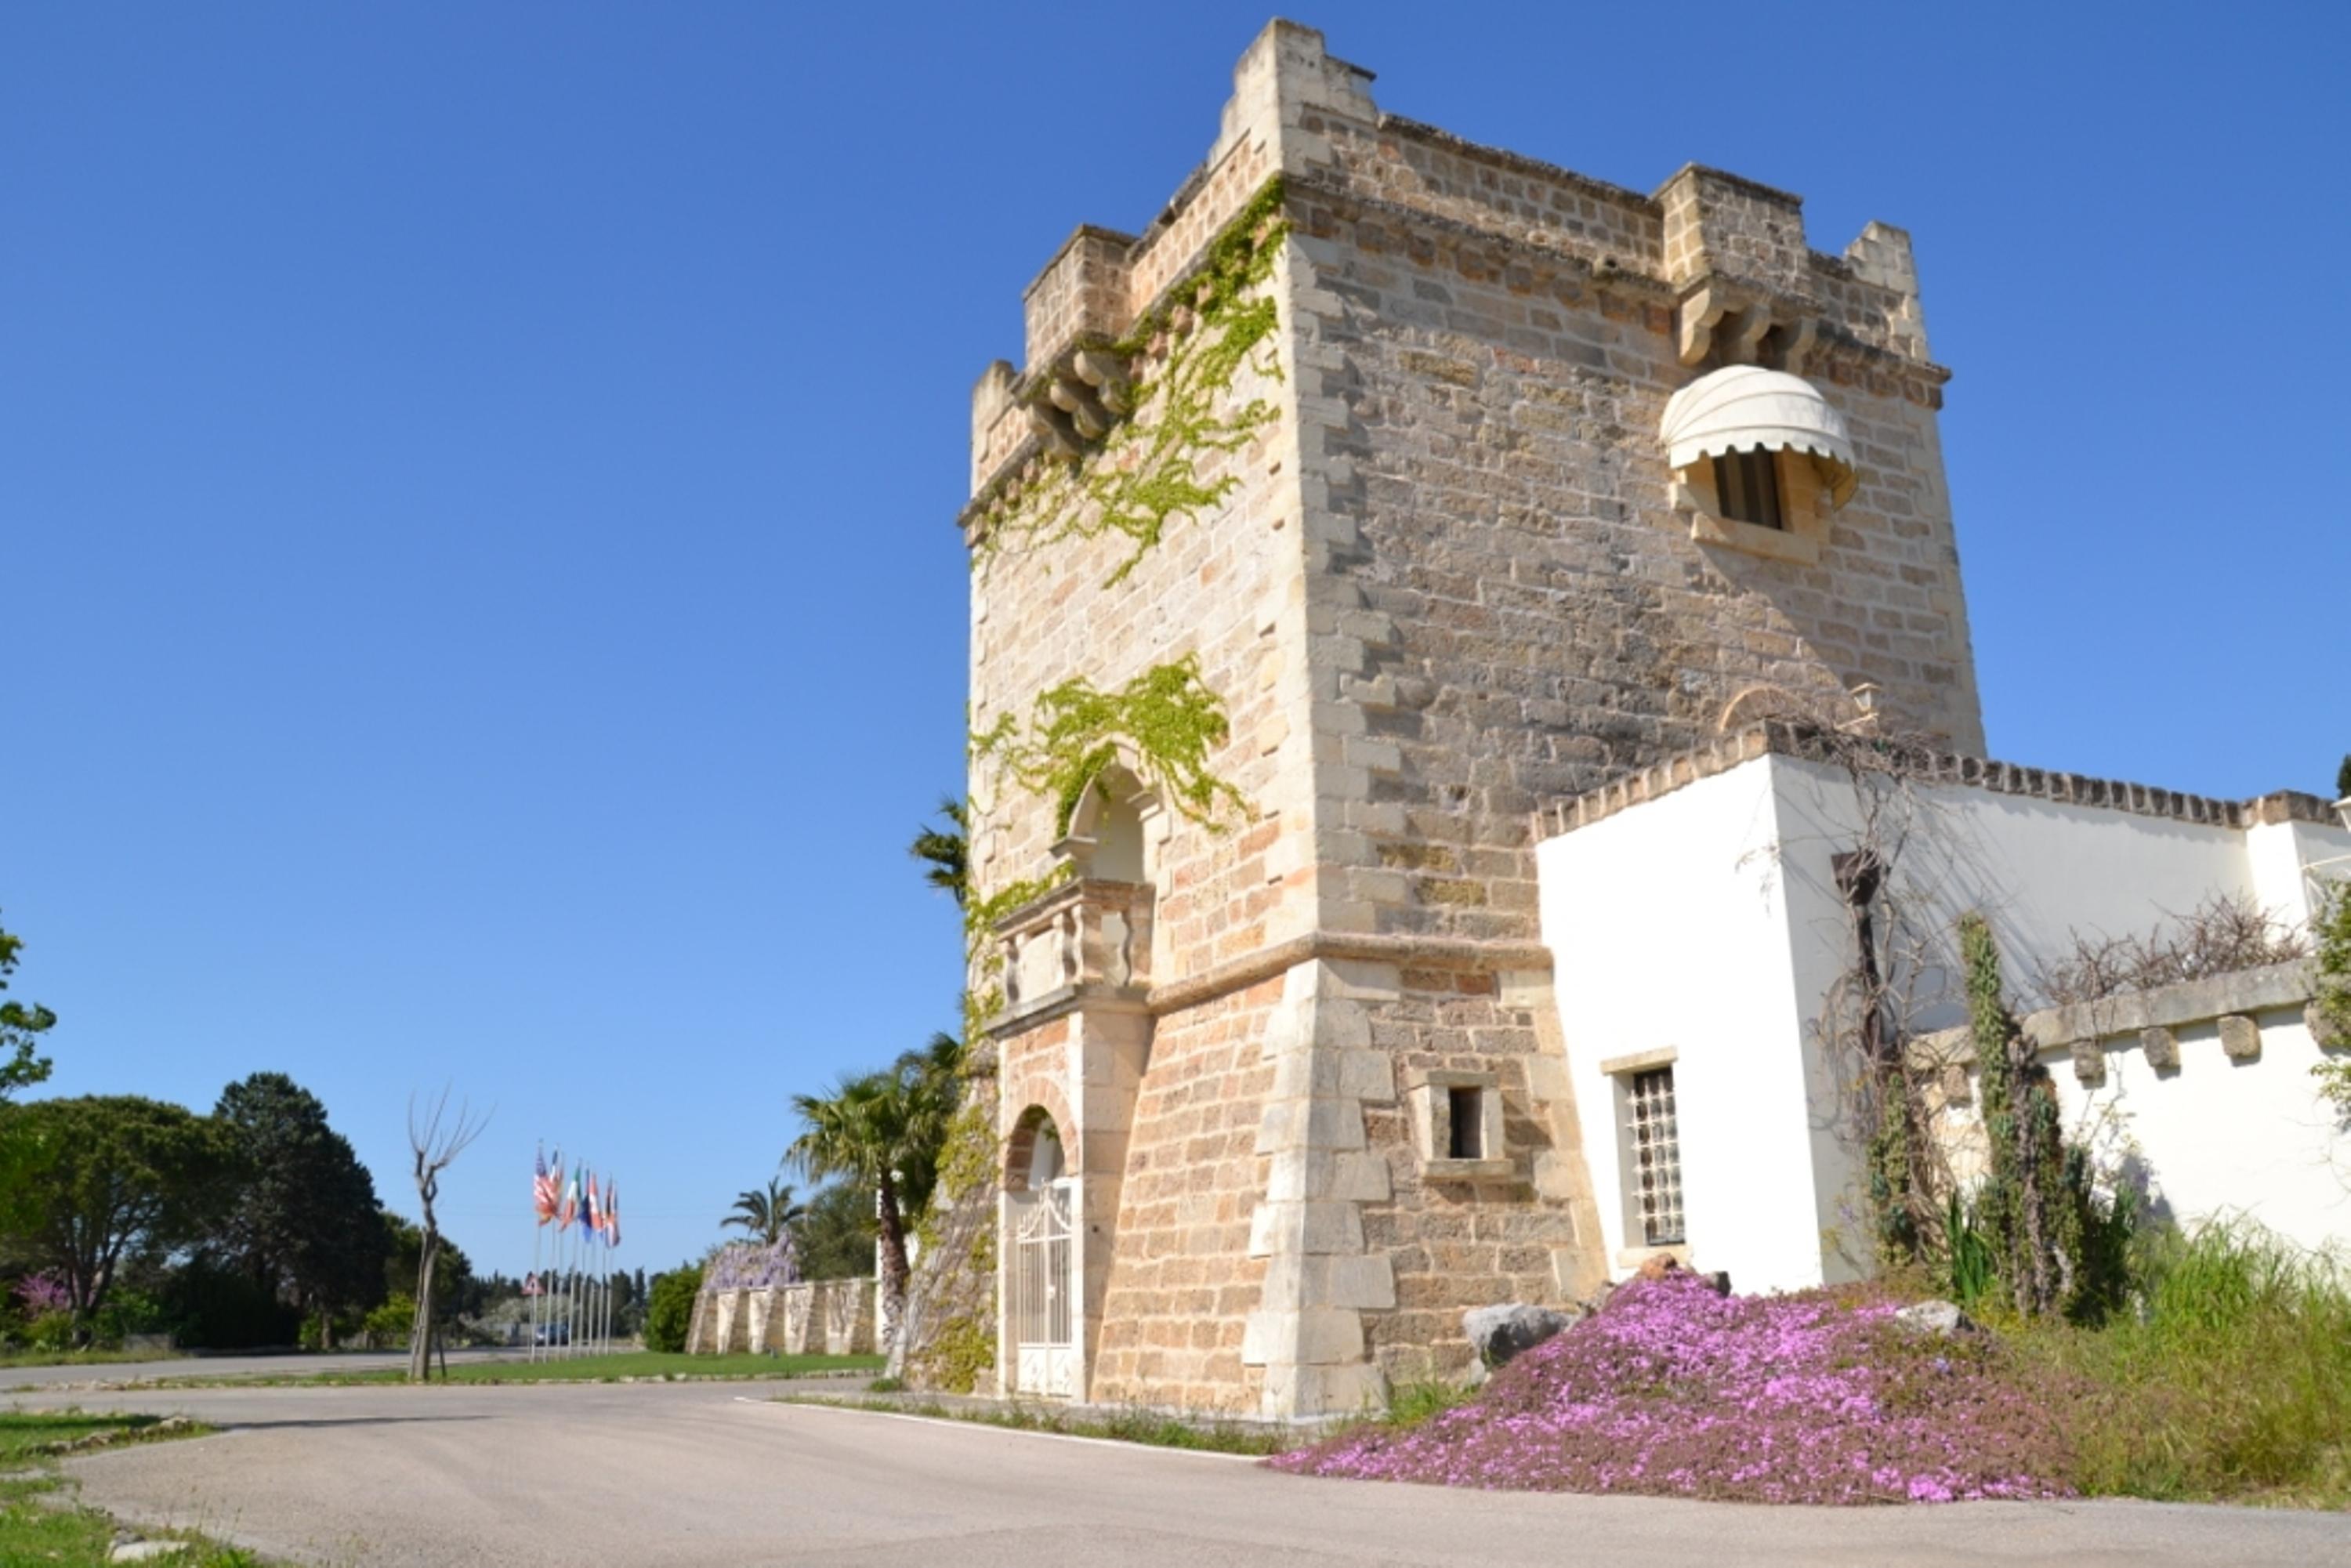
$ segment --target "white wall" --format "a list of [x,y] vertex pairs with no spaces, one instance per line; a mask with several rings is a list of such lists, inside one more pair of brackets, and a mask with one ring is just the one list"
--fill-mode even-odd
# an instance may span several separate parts
[[1625,1141],[1614,1084],[1599,1069],[1604,1060],[1665,1049],[1673,1051],[1689,1249],[1694,1267],[1728,1270],[1740,1290],[1798,1287],[1822,1279],[1801,1035],[1787,911],[1773,854],[1778,833],[1768,771],[1751,765],[1694,783],[1667,797],[1539,845],[1541,932],[1554,956],[1554,989],[1609,1261],[1620,1278],[1631,1266],[1623,1153]]
[[2179,1068],[2160,1073],[2147,1063],[2135,1035],[2105,1041],[2105,1082],[2094,1088],[2080,1083],[2068,1059],[2046,1058],[2070,1126],[2090,1142],[2103,1159],[2144,1178],[2165,1212],[2184,1222],[2243,1215],[2308,1247],[2351,1246],[2351,1137],[2316,1097],[2310,1069],[2324,1059],[2297,1008],[2256,1012],[2262,1046],[2258,1059],[2234,1062],[2223,1053],[2214,1022],[2178,1028]]
[[[1690,1261],[1700,1269],[1728,1269],[1740,1290],[1797,1288],[1856,1273],[1869,1256],[1838,1105],[1837,1068],[1814,1034],[1831,989],[1850,964],[1850,934],[1831,862],[1871,835],[1892,854],[1892,891],[1933,949],[1921,956],[1907,1026],[1918,1031],[1962,1021],[1952,938],[1960,914],[1979,909],[1991,921],[2020,1008],[2037,1006],[2041,969],[2071,952],[2074,936],[2144,935],[2217,896],[2249,898],[2291,921],[2304,917],[2304,865],[2351,851],[2351,832],[2298,822],[2243,831],[1955,786],[1908,786],[1872,809],[1841,768],[1768,755],[1540,844],[1541,931],[1554,956],[1558,1006],[1609,1258],[1620,1277],[1631,1265],[1620,1110],[1604,1060],[1674,1050]],[[2298,1018],[2265,1015],[2262,1058],[2231,1064],[2210,1026],[2180,1030],[2181,1071],[2155,1075],[2128,1041],[2109,1041],[2109,1079],[2097,1093],[2082,1089],[2066,1061],[2052,1064],[2066,1110],[2112,1159],[2136,1151],[2168,1206],[2182,1218],[2242,1209],[2305,1242],[2351,1241],[2351,1147],[2323,1112],[2308,1068],[2322,1058]]]

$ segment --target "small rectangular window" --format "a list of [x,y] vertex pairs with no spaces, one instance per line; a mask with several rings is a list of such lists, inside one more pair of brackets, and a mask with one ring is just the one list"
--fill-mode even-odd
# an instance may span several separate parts
[[1680,1244],[1686,1239],[1673,1073],[1668,1067],[1632,1073],[1628,1092],[1630,1115],[1628,1124],[1638,1197],[1639,1215],[1646,1244],[1653,1247]]
[[1785,525],[1774,455],[1767,450],[1728,453],[1713,459],[1719,504],[1725,518],[1783,531]]
[[1473,1160],[1484,1158],[1482,1090],[1478,1087],[1457,1087],[1448,1089],[1449,1139],[1447,1158]]

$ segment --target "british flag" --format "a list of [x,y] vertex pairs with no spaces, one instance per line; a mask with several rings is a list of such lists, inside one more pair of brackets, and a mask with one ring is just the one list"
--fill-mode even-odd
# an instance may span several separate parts
[[533,1186],[533,1201],[538,1224],[544,1225],[557,1218],[561,1183],[561,1164],[559,1149],[551,1172],[543,1144],[538,1147]]

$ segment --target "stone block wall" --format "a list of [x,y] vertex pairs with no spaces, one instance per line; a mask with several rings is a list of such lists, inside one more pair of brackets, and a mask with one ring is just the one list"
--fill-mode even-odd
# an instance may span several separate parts
[[706,1291],[697,1297],[686,1348],[689,1354],[876,1354],[875,1284],[872,1280],[846,1279],[803,1282],[757,1290]]
[[1261,1060],[1268,1019],[1281,1005],[1281,982],[1273,979],[1160,1019],[1134,1112],[1092,1382],[1095,1399],[1252,1413],[1260,1406],[1262,1367],[1243,1365],[1242,1343],[1248,1315],[1259,1307],[1267,1264],[1250,1247],[1252,1218],[1266,1192],[1266,1165],[1256,1145],[1273,1073]]
[[[1086,1108],[1086,998],[1052,1020],[1002,1019],[1001,1134],[1039,1105],[1092,1155],[1085,1218],[1105,1271],[1088,1281],[1090,1396],[1290,1416],[1376,1404],[1388,1382],[1461,1364],[1460,1310],[1502,1299],[1573,1301],[1604,1273],[1578,1117],[1539,945],[1531,814],[1712,737],[1758,689],[1841,718],[1858,683],[1876,684],[1889,724],[1977,748],[1981,727],[1936,422],[1944,373],[1928,361],[1907,235],[1874,225],[1842,258],[1810,250],[1796,198],[1718,172],[1687,168],[1646,196],[1382,114],[1361,70],[1331,57],[1314,31],[1276,22],[1247,51],[1209,160],[1140,239],[1081,229],[1029,290],[1029,366],[992,366],[975,392],[971,696],[980,729],[1074,675],[1106,690],[1174,657],[1193,656],[1232,721],[1209,766],[1249,800],[1247,822],[1217,832],[1161,810],[1144,823],[1152,931],[1146,1040],[1128,1129],[1101,1125]],[[1270,371],[1245,368],[1228,395],[1274,411],[1238,450],[1202,454],[1197,477],[1231,486],[1137,558],[1119,534],[1022,548],[1005,525],[1052,468],[1025,413],[1068,341],[1128,332],[1277,173],[1289,232],[1264,290],[1280,312]],[[1693,378],[1685,303],[1713,286],[1735,287],[1849,421],[1862,484],[1808,565],[1698,542],[1656,435],[1667,397]],[[1502,1100],[1509,1176],[1432,1176],[1416,1143],[1405,1076],[1435,1071],[1489,1076]],[[1054,810],[980,769],[973,779],[973,878],[983,894],[1053,869]]]

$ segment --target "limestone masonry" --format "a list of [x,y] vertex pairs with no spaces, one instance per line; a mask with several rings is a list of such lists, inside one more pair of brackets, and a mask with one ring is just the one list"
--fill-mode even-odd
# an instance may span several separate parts
[[[1646,195],[1381,113],[1366,71],[1330,57],[1315,30],[1277,21],[1248,48],[1208,158],[1141,236],[1080,227],[1026,291],[1026,365],[991,365],[976,390],[972,433],[970,691],[974,732],[1035,722],[1040,696],[1076,676],[1105,693],[1188,656],[1229,726],[1207,760],[1247,806],[1196,821],[1126,737],[1061,800],[974,763],[971,879],[982,897],[1032,878],[1040,892],[983,936],[1002,1163],[997,1246],[996,1371],[1004,1390],[1298,1417],[1376,1405],[1392,1384],[1466,1367],[1465,1307],[1576,1301],[1622,1268],[1604,1247],[1587,1146],[1614,1164],[1618,1108],[1578,1099],[1538,916],[1536,816],[1764,719],[1868,720],[1973,757],[1984,737],[1937,422],[1948,371],[1930,360],[1908,235],[1876,223],[1834,255],[1810,247],[1799,198],[1725,172],[1687,166]],[[1223,435],[1170,448],[1205,500],[1167,511],[1154,537],[1088,528],[1086,478],[1134,459],[1115,433],[1166,417],[1164,378],[1202,309],[1198,281],[1220,242],[1270,246],[1248,300],[1271,302],[1272,331],[1208,386]],[[1700,383],[1729,413],[1685,403],[1668,459],[1667,400]],[[1737,418],[1795,433],[1725,444]]]

